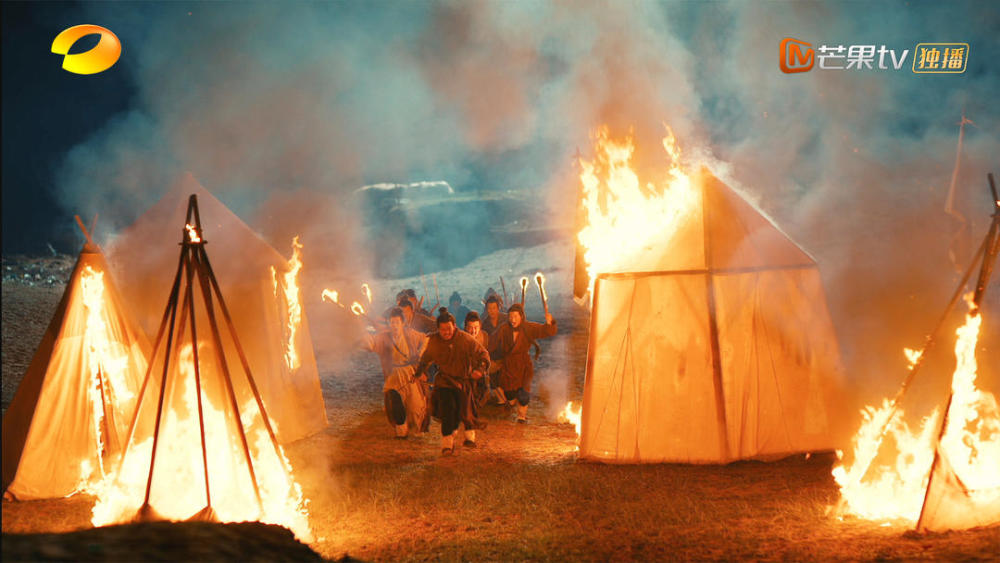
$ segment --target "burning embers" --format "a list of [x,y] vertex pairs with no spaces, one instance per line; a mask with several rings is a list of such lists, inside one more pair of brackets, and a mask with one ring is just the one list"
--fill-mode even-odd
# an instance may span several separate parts
[[279,297],[279,290],[284,297],[286,318],[285,331],[284,358],[289,371],[293,372],[300,367],[301,361],[297,349],[296,340],[302,318],[302,309],[298,279],[299,272],[302,268],[301,251],[303,246],[299,241],[299,237],[295,236],[292,241],[293,253],[292,257],[288,262],[288,270],[279,276],[275,267],[271,266],[271,273],[275,296]]
[[618,271],[625,265],[633,264],[637,255],[651,246],[666,244],[693,207],[696,197],[688,176],[680,166],[681,152],[669,127],[663,145],[669,159],[669,167],[664,177],[649,181],[644,186],[631,164],[635,147],[631,135],[619,140],[610,138],[608,127],[603,126],[595,134],[595,156],[593,161],[580,160],[583,204],[586,214],[586,224],[578,234],[578,239],[585,251],[584,255],[589,279],[589,288],[592,295],[596,276],[601,273]]
[[[956,331],[957,339],[954,349],[956,364],[951,386],[952,395],[943,429],[939,408],[923,420],[919,430],[912,431],[903,420],[903,411],[886,398],[880,408],[869,406],[862,411],[864,421],[854,440],[854,458],[852,464],[837,466],[832,473],[841,490],[844,511],[868,519],[901,519],[916,523],[925,503],[937,446],[939,456],[945,458],[959,484],[972,504],[970,510],[1000,503],[1000,409],[995,396],[976,388],[977,366],[975,350],[982,318],[981,312],[969,301],[972,310],[966,315],[965,324]],[[891,464],[875,464],[886,432],[896,445],[896,456]],[[912,368],[921,356],[909,349],[906,354]]]

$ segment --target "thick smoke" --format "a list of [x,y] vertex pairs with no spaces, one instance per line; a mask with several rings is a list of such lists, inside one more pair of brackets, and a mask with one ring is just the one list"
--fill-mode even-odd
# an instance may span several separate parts
[[[124,226],[187,169],[284,253],[292,234],[302,234],[307,260],[324,265],[326,276],[369,276],[357,187],[376,182],[446,181],[460,193],[528,189],[529,220],[572,229],[577,188],[572,158],[576,150],[589,157],[591,131],[604,122],[619,136],[634,128],[640,168],[658,167],[664,123],[672,127],[687,154],[709,155],[722,176],[746,192],[819,262],[850,379],[880,396],[894,389],[902,375],[902,345],[917,346],[935,321],[957,278],[949,251],[964,268],[987,225],[986,175],[1000,154],[1000,112],[997,105],[999,44],[988,40],[1000,23],[997,9],[980,2],[890,4],[468,2],[375,4],[301,3],[93,6],[95,20],[120,34],[139,90],[133,108],[67,155],[60,185],[67,209],[99,211],[117,227]],[[902,71],[780,73],[775,60],[780,40],[787,35],[817,44],[874,44],[909,53]],[[432,248],[486,243],[461,233],[515,220],[519,211],[474,204],[455,209],[457,229],[446,215],[406,232],[420,247],[403,255],[411,275]],[[958,41],[971,43],[969,71],[959,76],[923,76],[908,72],[916,42]],[[962,234],[943,210],[954,161],[959,119],[964,110],[977,126],[967,128],[956,205],[968,221]],[[983,338],[996,348],[999,313],[986,323]],[[950,348],[951,332],[944,332],[941,349]]]

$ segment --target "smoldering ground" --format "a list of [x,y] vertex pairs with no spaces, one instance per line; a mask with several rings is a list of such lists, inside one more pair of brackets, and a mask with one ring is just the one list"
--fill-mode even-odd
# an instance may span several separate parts
[[[284,253],[294,233],[307,245],[307,283],[373,277],[366,223],[353,190],[370,183],[444,180],[460,193],[521,189],[540,212],[533,220],[573,226],[578,185],[572,159],[577,148],[587,158],[592,130],[606,122],[616,135],[635,133],[639,169],[656,167],[665,123],[674,130],[686,154],[707,159],[721,176],[750,197],[819,262],[845,361],[846,375],[864,403],[893,392],[903,374],[902,346],[917,346],[934,323],[957,278],[950,252],[967,263],[989,219],[984,174],[999,163],[1000,112],[992,101],[1000,81],[995,64],[1000,47],[987,39],[999,23],[997,10],[985,3],[821,4],[509,2],[387,4],[239,4],[87,5],[96,21],[118,32],[126,48],[121,62],[133,75],[138,93],[131,108],[66,155],[57,186],[66,210],[102,214],[106,234],[126,225],[187,169]],[[883,44],[900,51],[925,40],[970,42],[969,69],[961,76],[919,76],[905,71],[779,73],[773,57],[780,39],[789,36],[824,44]],[[485,204],[461,207],[463,229],[450,228],[447,216],[409,230],[403,270],[412,274],[428,256],[427,248],[504,243],[461,233],[510,221]],[[958,121],[964,111],[976,124],[967,128],[957,181],[956,207],[967,221],[963,226],[943,211],[955,161]],[[983,330],[982,351],[996,356],[999,315],[991,315]],[[995,362],[982,362],[981,381],[996,388]],[[310,265],[322,264],[324,280],[308,281]],[[994,291],[986,310],[998,309]]]

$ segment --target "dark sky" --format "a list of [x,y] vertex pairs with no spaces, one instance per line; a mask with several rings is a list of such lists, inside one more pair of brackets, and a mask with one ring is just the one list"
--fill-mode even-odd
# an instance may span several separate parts
[[[55,172],[67,150],[82,142],[113,115],[126,109],[135,90],[126,68],[130,63],[128,46],[123,46],[122,56],[111,69],[94,75],[77,75],[63,70],[61,57],[50,52],[52,40],[63,30],[74,25],[88,23],[101,24],[88,20],[76,2],[2,2],[3,35],[2,68],[2,192],[3,214],[2,229],[4,253],[33,253],[47,250],[46,243],[50,243],[60,251],[71,252],[79,243],[71,215],[57,204],[54,192]],[[79,40],[71,53],[87,51],[96,44],[96,35]]]

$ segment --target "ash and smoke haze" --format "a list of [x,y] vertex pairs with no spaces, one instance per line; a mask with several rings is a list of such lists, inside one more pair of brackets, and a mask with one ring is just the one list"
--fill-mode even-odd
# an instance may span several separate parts
[[[66,155],[59,187],[67,210],[99,212],[116,227],[123,227],[158,198],[181,173],[188,170],[284,253],[293,234],[302,234],[308,258],[334,267],[367,268],[354,189],[376,182],[448,181],[457,191],[527,189],[553,224],[572,224],[577,186],[571,159],[577,148],[589,157],[590,131],[605,122],[619,135],[634,126],[640,164],[659,150],[664,123],[671,125],[687,154],[710,155],[722,176],[744,190],[819,262],[849,369],[861,366],[896,385],[901,358],[883,352],[920,344],[958,278],[948,255],[956,222],[942,212],[954,162],[959,120],[963,111],[977,124],[967,128],[956,205],[969,221],[955,248],[960,264],[968,261],[987,224],[986,171],[1000,172],[999,59],[1000,10],[986,2],[931,3],[558,2],[501,1],[448,3],[91,4],[93,20],[120,35],[138,92],[131,108]],[[817,44],[874,44],[911,53],[918,42],[951,41],[971,43],[969,70],[960,76],[922,76],[909,72],[910,57],[901,71],[780,73],[775,60],[780,40],[787,35]],[[467,209],[466,226],[490,222],[490,208]],[[441,225],[426,225],[424,237],[463,239]],[[1000,331],[995,321],[987,326],[994,359]]]

